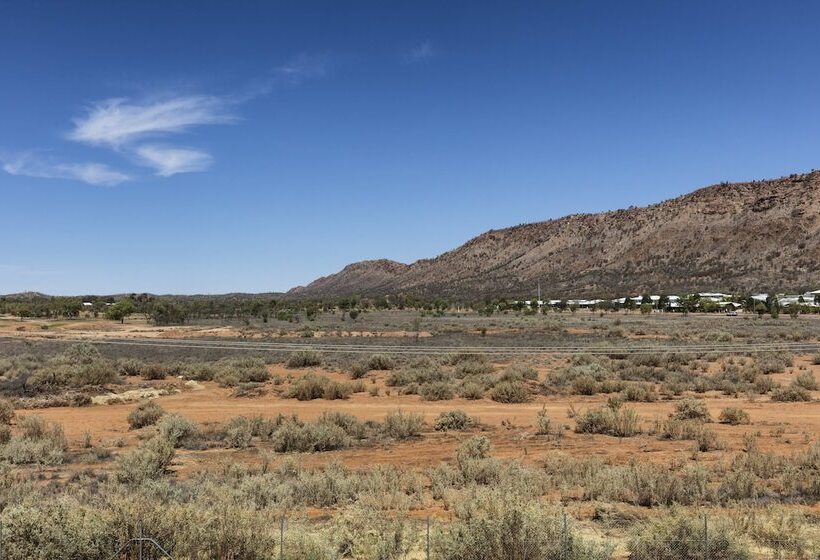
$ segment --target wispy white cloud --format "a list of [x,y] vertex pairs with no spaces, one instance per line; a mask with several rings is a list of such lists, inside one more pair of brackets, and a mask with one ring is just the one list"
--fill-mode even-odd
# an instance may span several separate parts
[[180,173],[203,171],[212,165],[212,157],[206,152],[190,148],[149,144],[136,147],[136,154],[143,164],[155,169],[157,176],[168,177]]
[[425,41],[404,52],[402,58],[405,63],[410,64],[418,63],[435,56],[436,55],[436,51],[433,45],[430,41]]
[[326,55],[311,55],[303,53],[293,59],[287,63],[278,67],[276,70],[277,75],[288,79],[292,82],[301,83],[304,79],[324,77],[327,72],[328,58]]
[[197,96],[180,96],[140,103],[136,103],[124,98],[107,99],[93,105],[86,116],[74,120],[75,127],[68,135],[68,139],[93,145],[104,145],[115,148],[146,138],[183,132],[195,126],[214,124],[225,124],[237,121],[235,117],[229,113],[227,101],[221,97],[199,95]]
[[64,179],[75,180],[98,186],[114,186],[131,179],[128,175],[101,163],[92,162],[82,163],[51,163],[35,156],[30,154],[26,154],[10,159],[3,159],[2,168],[5,172],[14,175],[53,179]]

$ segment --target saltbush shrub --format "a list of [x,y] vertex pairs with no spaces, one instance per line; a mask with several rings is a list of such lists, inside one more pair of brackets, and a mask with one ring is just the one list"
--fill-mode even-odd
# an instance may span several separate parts
[[525,403],[531,401],[531,396],[527,386],[520,382],[503,382],[498,384],[492,389],[491,394],[492,400],[502,403]]
[[452,410],[439,413],[435,421],[434,427],[436,431],[461,430],[466,430],[474,427],[477,423],[475,419],[471,417],[461,410]]
[[740,408],[733,407],[729,407],[722,410],[719,417],[719,422],[732,425],[750,424],[750,417],[747,411]]
[[399,440],[404,440],[420,436],[423,425],[423,420],[421,416],[415,413],[406,413],[400,409],[389,412],[386,416],[383,425],[384,432],[390,437]]
[[302,351],[297,351],[290,356],[286,363],[287,367],[292,368],[298,368],[313,367],[321,365],[322,361],[322,357],[318,352],[311,350],[304,350]]
[[130,412],[127,418],[130,429],[137,429],[156,424],[165,413],[164,409],[160,405],[153,401],[150,401],[140,404]]

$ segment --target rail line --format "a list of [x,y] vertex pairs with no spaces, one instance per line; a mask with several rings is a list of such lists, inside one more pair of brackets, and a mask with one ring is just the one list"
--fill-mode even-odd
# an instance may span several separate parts
[[83,342],[98,345],[139,346],[161,348],[174,348],[214,350],[236,350],[260,352],[293,352],[309,350],[325,353],[356,354],[433,355],[460,353],[478,353],[494,355],[596,354],[600,355],[661,353],[665,354],[742,353],[776,352],[807,353],[820,351],[820,342],[794,342],[734,343],[730,344],[632,345],[512,346],[408,345],[368,344],[357,343],[345,344],[302,342],[221,341],[184,339],[162,340],[103,339],[67,338],[59,340],[67,342]]

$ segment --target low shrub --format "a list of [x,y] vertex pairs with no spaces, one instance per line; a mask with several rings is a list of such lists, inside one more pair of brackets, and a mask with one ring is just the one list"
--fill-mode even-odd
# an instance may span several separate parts
[[812,400],[810,392],[804,388],[794,384],[792,384],[786,387],[779,387],[773,391],[771,397],[772,401],[781,402],[808,402]]
[[502,403],[525,403],[531,401],[531,396],[527,386],[520,382],[501,382],[492,389],[491,394],[492,400]]
[[290,368],[296,368],[315,367],[321,365],[322,361],[322,357],[318,352],[311,350],[304,350],[302,351],[298,351],[292,354],[286,362],[286,366]]
[[750,417],[747,411],[740,408],[730,407],[722,410],[719,417],[719,422],[732,425],[750,424]]
[[9,425],[15,416],[15,412],[13,407],[9,401],[5,399],[0,399],[0,424]]
[[670,416],[677,420],[694,420],[702,422],[711,422],[711,417],[704,400],[692,398],[686,398],[676,403],[674,413]]
[[228,447],[241,449],[249,447],[252,441],[254,429],[251,421],[247,417],[238,416],[230,419],[225,429],[225,443]]
[[36,416],[26,416],[19,421],[19,435],[9,438],[0,451],[2,458],[14,464],[28,464],[59,465],[65,462],[68,449],[68,443],[61,424],[50,424],[40,417]]
[[454,392],[453,387],[450,383],[443,381],[428,383],[421,386],[419,393],[424,401],[434,401],[449,400],[454,397]]
[[164,437],[155,437],[143,443],[139,448],[123,455],[119,458],[116,476],[119,481],[125,483],[141,483],[145,481],[157,479],[166,473],[173,460],[175,454],[173,445]]
[[423,425],[423,420],[421,416],[415,413],[406,413],[399,409],[389,412],[386,416],[383,425],[384,432],[390,437],[399,440],[404,440],[420,436]]
[[459,390],[459,395],[463,398],[471,400],[478,400],[483,399],[485,392],[485,388],[481,385],[477,383],[472,382],[468,382],[463,384]]
[[176,448],[190,445],[199,433],[199,428],[194,422],[178,414],[165,414],[157,423],[158,434]]
[[371,356],[367,362],[367,368],[370,370],[391,370],[396,366],[394,361],[391,357],[384,355],[376,354]]
[[585,412],[576,417],[576,432],[581,433],[601,434],[619,437],[631,437],[640,433],[638,414],[633,409],[625,408],[600,407]]
[[335,381],[330,381],[325,384],[322,394],[322,398],[329,400],[345,400],[349,398],[353,392],[353,388],[352,384]]
[[679,440],[691,440],[695,441],[698,450],[704,452],[723,448],[723,446],[714,430],[705,426],[700,420],[680,420],[675,418],[671,418],[662,424],[658,437],[662,439]]
[[461,410],[450,410],[452,411],[441,412],[435,421],[434,427],[436,431],[461,430],[465,430],[473,428],[477,423],[475,419],[471,417]]
[[148,401],[139,405],[129,413],[127,419],[130,429],[139,429],[147,426],[156,424],[165,413],[164,409],[160,405],[153,401]]
[[287,421],[272,435],[271,442],[274,450],[278,452],[320,452],[346,448],[350,445],[350,438],[343,428],[333,424],[315,424],[309,423],[303,424],[293,421]]
[[627,546],[630,560],[656,560],[664,558],[719,558],[723,560],[749,560],[751,556],[750,551],[737,535],[724,523],[709,522],[707,533],[703,520],[695,516],[679,513],[669,517],[661,517],[636,528]]
[[814,391],[818,390],[818,384],[817,380],[812,372],[808,371],[801,372],[794,380],[793,384],[797,387],[810,391]]
[[324,396],[325,388],[328,383],[328,378],[313,375],[307,375],[291,384],[283,394],[284,398],[294,398],[301,401],[305,401],[322,398]]

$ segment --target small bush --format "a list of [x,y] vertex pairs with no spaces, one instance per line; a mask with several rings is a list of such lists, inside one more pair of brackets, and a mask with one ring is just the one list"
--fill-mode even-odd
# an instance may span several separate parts
[[744,409],[729,407],[722,410],[719,417],[719,422],[733,425],[750,424],[750,416]]
[[451,400],[454,396],[454,391],[452,386],[449,382],[441,381],[439,382],[427,383],[422,385],[419,392],[423,400],[431,401]]
[[155,437],[143,443],[139,448],[120,457],[116,475],[118,480],[125,483],[139,483],[149,480],[154,480],[165,474],[174,457],[174,447],[167,439],[160,437]]
[[538,380],[538,374],[536,370],[528,366],[520,364],[513,364],[505,370],[500,377],[500,381],[511,381]]
[[702,422],[711,422],[711,417],[704,400],[692,398],[686,398],[676,404],[672,418],[679,420],[694,420]]
[[700,420],[679,420],[675,418],[671,418],[664,422],[658,435],[660,439],[683,440],[691,440],[695,441],[698,450],[704,452],[723,448],[723,446],[714,430],[705,426]]
[[127,376],[141,376],[146,364],[140,360],[134,359],[124,359],[118,361],[117,364],[120,374]]
[[291,421],[284,423],[273,435],[271,441],[274,450],[278,452],[322,452],[345,448],[350,445],[350,438],[343,428],[332,424],[301,424]]
[[405,413],[399,409],[388,413],[385,418],[383,427],[385,432],[388,436],[398,440],[404,440],[420,436],[423,425],[423,420],[420,415],[413,413]]
[[324,396],[325,388],[328,383],[327,378],[314,375],[307,375],[290,385],[283,395],[286,398],[295,398],[301,401],[305,401],[322,398]]
[[353,387],[351,384],[334,381],[331,381],[326,384],[322,393],[322,397],[327,400],[347,400],[353,392]]
[[786,387],[779,387],[773,391],[771,397],[772,401],[781,402],[808,402],[812,400],[810,392],[804,388],[793,384]]
[[462,385],[459,391],[459,395],[463,398],[470,400],[478,400],[483,399],[485,391],[484,387],[477,383],[471,382],[467,382]]
[[165,439],[175,448],[181,447],[190,443],[199,433],[199,428],[194,422],[178,414],[167,414],[162,417],[157,424],[158,432],[161,437]]
[[5,399],[0,399],[0,424],[9,425],[15,416],[15,412],[13,407],[9,401]]
[[315,367],[321,365],[322,361],[321,355],[315,351],[311,350],[304,350],[302,351],[298,351],[292,354],[286,363],[287,367],[292,368],[296,368]]
[[638,417],[634,410],[628,408],[614,409],[610,407],[600,407],[586,412],[576,417],[576,432],[581,433],[603,434],[618,437],[631,437],[640,433]]
[[371,356],[367,363],[368,370],[392,370],[395,366],[394,360],[390,356],[376,354],[376,355]]
[[139,405],[129,413],[127,419],[130,429],[137,429],[156,424],[165,413],[164,409],[154,401],[150,401]]
[[797,387],[810,391],[814,391],[818,390],[818,384],[817,380],[812,372],[808,371],[801,372],[794,380],[793,384]]
[[225,430],[225,443],[228,447],[241,449],[250,447],[253,435],[253,427],[251,421],[247,418],[239,416],[230,419]]
[[468,415],[463,410],[450,410],[452,411],[441,412],[436,419],[434,426],[436,431],[461,430],[465,430],[473,428],[476,424],[476,420]]
[[731,529],[724,524],[710,523],[707,536],[704,535],[704,524],[701,518],[683,514],[677,514],[669,518],[659,518],[646,525],[642,525],[636,529],[628,544],[629,556],[630,560],[655,560],[672,557],[693,559],[700,558],[719,558],[723,560],[749,560],[751,555],[748,549]]
[[2,458],[14,464],[31,464],[58,465],[65,462],[68,449],[68,443],[61,425],[57,424],[49,424],[39,416],[28,416],[19,421],[19,435],[10,438],[0,451]]
[[526,385],[520,382],[502,382],[495,386],[491,393],[492,400],[502,403],[525,403],[531,401],[531,396]]

